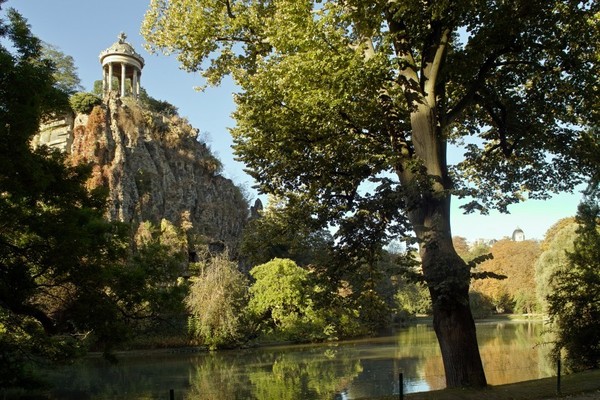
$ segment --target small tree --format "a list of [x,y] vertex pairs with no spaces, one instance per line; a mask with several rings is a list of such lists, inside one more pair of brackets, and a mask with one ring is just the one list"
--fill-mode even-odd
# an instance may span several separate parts
[[254,267],[250,272],[256,281],[250,288],[251,297],[248,308],[255,318],[263,322],[263,331],[268,332],[271,328],[275,334],[283,334],[286,339],[300,339],[304,340],[315,338],[323,329],[325,324],[314,308],[311,296],[315,288],[310,282],[309,271],[300,267],[293,260],[276,258],[267,263]]
[[568,264],[567,256],[567,252],[572,252],[574,248],[574,243],[576,236],[577,224],[574,218],[565,218],[555,223],[546,233],[545,238],[540,247],[543,250],[535,264],[536,293],[543,312],[547,312],[548,306],[547,298],[553,291],[553,284],[551,277],[561,270],[565,269]]
[[80,79],[77,73],[77,69],[73,57],[65,54],[56,47],[48,43],[42,42],[42,53],[43,57],[51,62],[53,71],[52,76],[54,80],[54,86],[61,91],[71,94],[83,90]]
[[246,306],[248,282],[244,275],[238,271],[235,264],[224,255],[220,255],[213,258],[202,266],[202,273],[197,277],[193,278],[189,296],[184,300],[191,315],[188,326],[191,334],[199,339],[211,349],[226,347],[239,343],[244,337],[245,320],[243,311]]
[[554,288],[554,292],[548,296],[550,320],[555,324],[557,336],[554,352],[554,357],[560,357],[561,349],[566,350],[567,365],[574,370],[580,370],[600,367],[600,232],[599,228],[600,208],[597,200],[589,197],[580,204],[576,219],[579,224],[573,252],[567,254],[567,268],[556,270],[551,278]]
[[95,95],[91,93],[85,92],[79,92],[72,95],[69,100],[71,107],[76,113],[80,113],[89,114],[96,105],[100,105],[102,102],[100,98]]

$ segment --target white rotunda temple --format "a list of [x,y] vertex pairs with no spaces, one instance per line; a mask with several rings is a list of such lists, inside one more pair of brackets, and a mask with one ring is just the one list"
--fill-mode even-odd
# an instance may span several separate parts
[[521,228],[517,227],[513,232],[512,236],[512,240],[518,242],[520,242],[525,240],[525,236],[524,232]]
[[[117,41],[107,49],[101,52],[99,57],[103,70],[103,77],[102,84],[104,96],[114,90],[119,90],[120,96],[123,97],[130,95],[135,98],[138,98],[140,93],[140,87],[141,71],[144,65],[144,60],[142,56],[136,52],[132,46],[125,41],[126,37],[125,33],[121,32]],[[117,78],[118,84],[118,88],[113,88],[113,77]],[[130,81],[130,85],[128,86],[126,81]]]

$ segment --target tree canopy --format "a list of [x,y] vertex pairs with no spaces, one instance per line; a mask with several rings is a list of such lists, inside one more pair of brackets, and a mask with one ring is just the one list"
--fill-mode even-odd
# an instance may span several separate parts
[[566,218],[558,221],[548,230],[543,241],[540,246],[543,251],[541,253],[535,264],[536,294],[543,311],[547,311],[547,298],[553,291],[553,285],[550,277],[555,274],[560,270],[564,270],[568,266],[567,252],[572,252],[576,236],[577,224],[574,218]]
[[[508,206],[525,198],[545,198],[552,192],[568,190],[595,172],[586,143],[597,138],[597,131],[587,128],[598,122],[598,3],[593,1],[547,0],[410,1],[212,0],[152,0],[142,30],[152,49],[175,53],[185,70],[201,71],[209,84],[216,84],[229,73],[241,88],[236,97],[235,126],[232,130],[236,151],[262,190],[288,199],[288,205],[325,226],[332,223],[339,228],[336,244],[350,254],[377,254],[373,249],[394,238],[415,234],[419,244],[423,273],[433,300],[434,323],[442,351],[449,386],[486,385],[476,343],[475,329],[468,303],[469,267],[453,250],[450,227],[450,196],[466,199],[465,211],[507,210]],[[455,146],[463,150],[463,160],[449,165],[448,148]]]
[[500,240],[491,247],[492,258],[478,265],[477,269],[481,271],[489,271],[507,278],[502,280],[492,279],[477,280],[473,283],[472,288],[489,297],[499,312],[533,313],[537,310],[538,304],[536,296],[535,263],[540,254],[539,243],[530,240],[518,242],[510,240]]
[[600,204],[598,194],[590,190],[587,196],[578,208],[577,220],[578,224],[577,235],[572,252],[567,252],[568,261],[565,267],[552,271],[550,279],[553,289],[548,298],[550,319],[554,324],[557,334],[554,352],[555,357],[560,357],[563,349],[566,353],[567,363],[573,370],[580,370],[600,367],[600,225]]
[[303,226],[301,221],[285,212],[284,204],[275,198],[271,198],[267,207],[255,218],[251,219],[245,227],[240,248],[240,252],[244,260],[254,266],[266,263],[275,258],[283,258],[292,260],[299,265],[304,267],[310,264],[322,266],[326,266],[330,261],[328,257],[329,250],[332,240],[331,234],[325,230],[312,231],[309,226]]
[[71,94],[83,90],[80,79],[77,73],[77,69],[73,57],[64,53],[58,48],[48,43],[42,42],[42,53],[44,58],[52,62],[53,70],[52,76],[55,82],[55,87],[64,92]]

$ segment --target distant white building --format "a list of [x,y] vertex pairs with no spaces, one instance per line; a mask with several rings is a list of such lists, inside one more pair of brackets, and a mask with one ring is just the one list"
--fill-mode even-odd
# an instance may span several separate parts
[[518,227],[513,231],[512,236],[512,240],[518,242],[524,241],[525,239],[525,234],[524,234],[523,230]]

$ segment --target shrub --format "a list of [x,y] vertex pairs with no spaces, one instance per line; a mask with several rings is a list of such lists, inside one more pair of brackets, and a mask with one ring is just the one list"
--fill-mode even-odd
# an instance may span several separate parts
[[71,107],[76,113],[80,113],[89,114],[96,105],[101,105],[102,101],[99,97],[91,93],[87,92],[78,92],[71,96],[69,100]]
[[398,290],[394,297],[397,312],[400,319],[407,319],[418,314],[432,314],[432,308],[431,301],[428,294],[428,290],[424,285],[413,282],[410,282],[405,280],[400,283]]
[[185,300],[186,305],[191,315],[188,325],[191,334],[200,340],[212,350],[217,348],[228,347],[238,344],[244,337],[245,320],[243,312],[246,306],[247,298],[247,279],[225,255],[219,255],[202,265],[202,273],[197,277],[193,279],[189,294]]
[[178,116],[178,108],[172,104],[167,101],[163,100],[159,100],[154,98],[149,95],[146,90],[142,88],[140,92],[140,102],[147,110],[169,116]]
[[311,281],[309,271],[300,267],[292,260],[275,258],[269,262],[253,268],[250,273],[256,280],[250,289],[251,298],[247,308],[257,321],[262,322],[263,333],[272,333],[280,339],[308,341],[325,339],[335,334],[332,326],[327,323],[325,310],[316,309],[312,296],[317,290]]

